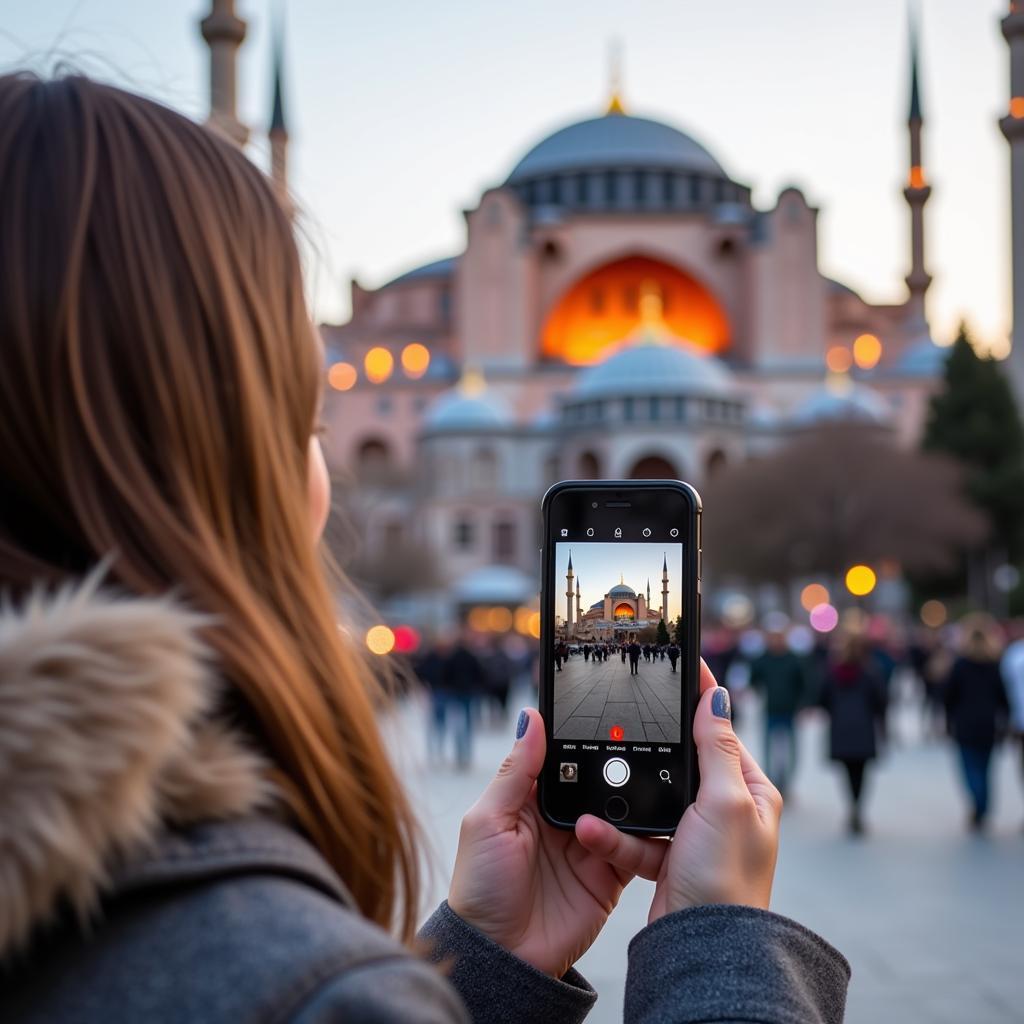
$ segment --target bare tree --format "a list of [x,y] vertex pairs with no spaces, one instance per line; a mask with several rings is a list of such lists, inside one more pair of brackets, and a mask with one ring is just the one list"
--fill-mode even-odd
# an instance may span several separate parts
[[851,425],[827,425],[796,439],[767,457],[725,468],[706,487],[704,539],[705,562],[715,573],[736,575],[753,582],[782,582],[817,572],[835,580],[852,564],[891,561],[911,572],[945,572],[955,566],[964,549],[980,542],[986,534],[985,518],[963,498],[960,467],[946,457],[901,449],[876,428]]

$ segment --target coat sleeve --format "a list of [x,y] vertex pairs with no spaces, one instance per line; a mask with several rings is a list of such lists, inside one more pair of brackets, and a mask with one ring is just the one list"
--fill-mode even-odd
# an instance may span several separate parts
[[[573,969],[560,979],[548,976],[510,953],[464,921],[444,901],[423,926],[418,937],[429,946],[428,957],[439,965],[463,1001],[473,1022],[492,1024],[580,1024],[596,1000],[596,993],[579,973]],[[420,1020],[413,1015],[408,1021]]]
[[639,933],[630,944],[625,996],[624,1024],[702,1024],[714,1021],[819,1024],[842,1024],[850,969],[844,957],[817,935],[786,917],[746,907],[717,905],[693,908],[666,915]]

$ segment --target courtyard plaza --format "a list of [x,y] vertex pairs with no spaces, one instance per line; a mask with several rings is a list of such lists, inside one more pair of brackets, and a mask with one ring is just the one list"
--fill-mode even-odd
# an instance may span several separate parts
[[622,741],[677,741],[680,734],[680,693],[678,669],[673,675],[669,658],[647,661],[641,655],[636,675],[631,675],[629,657],[623,663],[620,653],[614,650],[605,661],[585,660],[582,655],[572,655],[555,676],[554,730],[556,738],[574,740],[609,739],[613,726],[622,727]]
[[[771,909],[800,921],[834,943],[851,962],[853,972],[846,1017],[848,1024],[1004,1024],[1022,1020],[1024,981],[1020,958],[1024,943],[1024,812],[1019,749],[1000,748],[993,761],[994,809],[988,834],[974,837],[966,830],[967,806],[961,790],[955,751],[948,741],[924,738],[919,703],[905,692],[891,715],[891,743],[869,772],[866,788],[866,836],[856,840],[845,835],[845,795],[839,771],[826,760],[827,722],[815,713],[800,719],[799,762],[786,807]],[[428,766],[425,739],[427,724],[425,703],[412,698],[391,724],[392,742],[432,851],[423,915],[447,894],[462,814],[473,804],[511,747],[516,707],[533,702],[529,689],[523,689],[507,724],[478,730],[470,772]],[[578,966],[600,995],[587,1024],[621,1022],[628,942],[645,925],[654,885],[638,880],[630,883],[608,924]],[[757,698],[746,694],[736,701],[739,734],[757,758],[762,756],[762,718]]]

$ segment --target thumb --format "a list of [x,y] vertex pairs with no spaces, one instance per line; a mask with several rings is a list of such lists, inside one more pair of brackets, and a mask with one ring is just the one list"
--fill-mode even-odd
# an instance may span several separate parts
[[511,750],[500,766],[494,778],[477,801],[476,810],[486,816],[502,818],[515,817],[526,802],[543,765],[546,749],[546,740],[543,719],[538,710],[531,708],[522,709],[517,721],[515,742]]
[[724,687],[716,686],[703,692],[694,717],[694,738],[697,749],[700,774],[699,798],[714,799],[746,791],[742,770],[740,744],[732,726],[730,694]]

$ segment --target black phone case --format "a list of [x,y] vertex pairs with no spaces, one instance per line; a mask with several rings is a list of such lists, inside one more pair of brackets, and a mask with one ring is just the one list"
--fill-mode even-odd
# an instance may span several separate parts
[[[541,614],[539,706],[544,718],[548,749],[545,765],[538,780],[538,806],[544,820],[557,828],[572,830],[576,823],[557,819],[547,811],[545,797],[552,744],[551,718],[553,711],[553,643],[550,634],[554,618],[549,614],[554,576],[553,560],[549,557],[551,504],[555,496],[570,490],[593,492],[627,491],[633,489],[664,489],[683,494],[690,507],[684,549],[684,577],[692,583],[685,592],[695,611],[687,620],[688,684],[684,691],[689,701],[688,716],[691,726],[687,736],[690,786],[685,798],[687,807],[695,800],[699,786],[699,772],[696,747],[692,738],[692,720],[699,699],[701,592],[701,526],[702,504],[699,493],[690,484],[676,480],[565,480],[552,485],[542,498],[543,544],[541,552]],[[620,830],[631,834],[661,836],[674,834],[675,828],[645,827],[630,825],[616,825]]]

